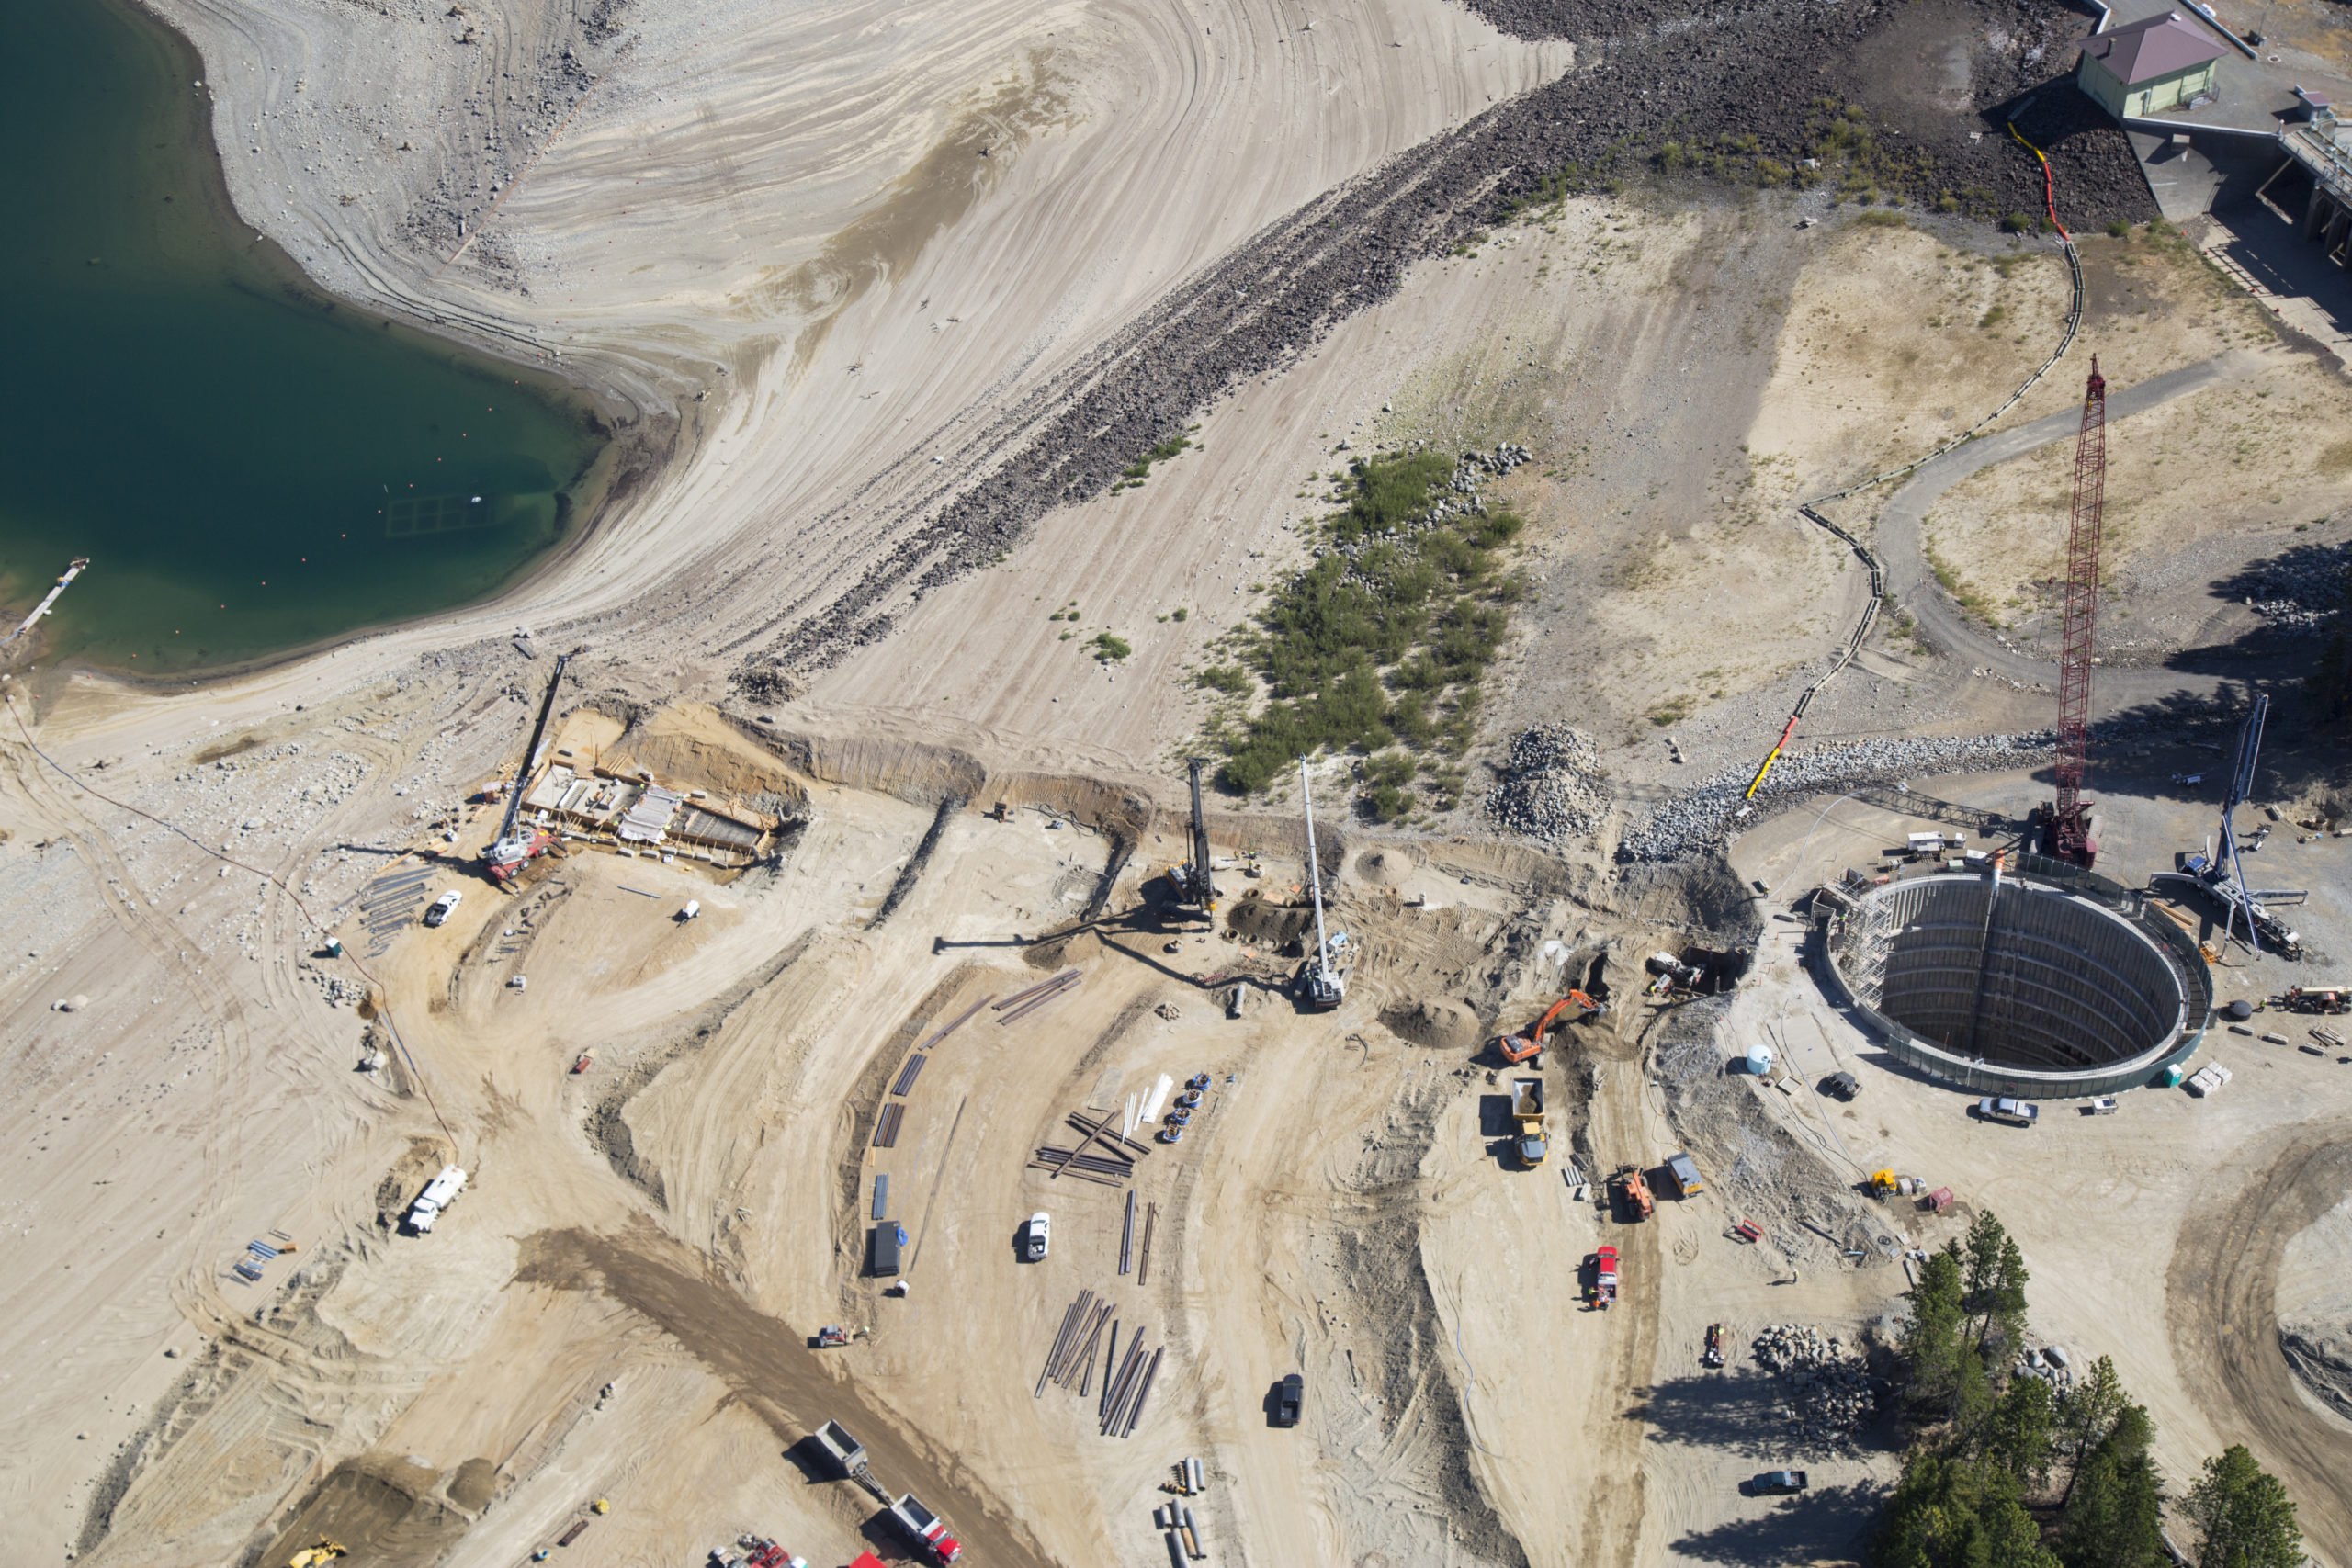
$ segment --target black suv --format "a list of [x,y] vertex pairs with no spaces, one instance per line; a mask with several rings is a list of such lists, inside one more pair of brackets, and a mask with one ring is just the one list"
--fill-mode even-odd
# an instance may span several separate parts
[[1839,1071],[1822,1080],[1820,1087],[1823,1091],[1842,1101],[1851,1101],[1857,1097],[1860,1088],[1859,1080],[1849,1072]]
[[1285,1376],[1277,1386],[1273,1421],[1276,1426],[1286,1427],[1295,1427],[1299,1422],[1303,1392],[1303,1379],[1300,1374],[1293,1373]]

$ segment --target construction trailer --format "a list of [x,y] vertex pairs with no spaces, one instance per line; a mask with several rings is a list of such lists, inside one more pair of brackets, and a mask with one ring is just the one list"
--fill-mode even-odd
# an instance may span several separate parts
[[447,1165],[429,1182],[413,1204],[404,1220],[408,1229],[414,1235],[430,1235],[435,1222],[465,1187],[468,1179],[466,1170],[454,1165]]
[[871,1233],[870,1274],[877,1278],[896,1277],[899,1272],[901,1249],[908,1240],[903,1226],[894,1222],[886,1222],[874,1226]]
[[1669,1156],[1666,1163],[1666,1170],[1679,1198],[1689,1199],[1705,1190],[1705,1185],[1692,1158],[1686,1152],[1678,1152]]

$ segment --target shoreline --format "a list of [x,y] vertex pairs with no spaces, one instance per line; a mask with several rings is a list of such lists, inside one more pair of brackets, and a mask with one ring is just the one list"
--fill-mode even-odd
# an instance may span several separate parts
[[[51,627],[38,628],[12,660],[13,672],[94,678],[123,692],[174,693],[223,685],[450,615],[475,613],[542,582],[607,530],[622,506],[642,494],[677,456],[686,422],[676,404],[648,406],[616,378],[596,377],[593,354],[570,367],[531,349],[528,326],[453,312],[431,313],[390,288],[351,293],[315,275],[286,245],[238,209],[218,124],[227,109],[198,39],[154,0],[90,0],[107,8],[169,60],[170,78],[198,99],[187,109],[165,101],[153,111],[168,121],[186,112],[189,122],[171,131],[202,139],[187,162],[187,184],[173,186],[216,231],[217,249],[175,256],[182,265],[201,273],[226,262],[253,268],[254,277],[230,276],[221,285],[297,310],[378,328],[414,353],[458,356],[470,371],[496,370],[516,381],[597,444],[595,455],[571,485],[558,491],[559,537],[525,558],[486,592],[420,613],[368,622],[311,639],[169,676],[148,676],[123,664],[77,651],[49,666]],[[19,615],[48,588],[55,570],[41,566],[28,574],[26,604],[0,606],[6,615]]]

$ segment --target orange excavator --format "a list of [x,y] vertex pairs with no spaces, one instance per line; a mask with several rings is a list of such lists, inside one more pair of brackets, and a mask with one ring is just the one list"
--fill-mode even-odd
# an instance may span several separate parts
[[1517,1065],[1536,1056],[1544,1047],[1544,1037],[1554,1021],[1564,1012],[1573,1008],[1581,1010],[1573,1021],[1601,1015],[1607,1011],[1606,1004],[1597,1000],[1580,989],[1573,989],[1554,1004],[1526,1035],[1498,1035],[1494,1043],[1507,1064]]

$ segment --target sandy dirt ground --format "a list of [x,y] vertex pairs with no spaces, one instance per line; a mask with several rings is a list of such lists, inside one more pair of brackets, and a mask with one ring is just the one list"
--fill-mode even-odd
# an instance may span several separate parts
[[[2229,1039],[2233,1093],[2142,1096],[2112,1122],[2065,1118],[2021,1144],[1962,1116],[1955,1096],[1870,1070],[1851,1110],[1755,1090],[1712,1069],[1767,1024],[1805,1060],[1872,1066],[1811,993],[1777,906],[1752,907],[1719,865],[1634,872],[1498,841],[1468,808],[1419,837],[1326,830],[1336,920],[1359,953],[1347,1005],[1322,1018],[1283,996],[1305,836],[1287,816],[1219,811],[1227,921],[1170,923],[1148,896],[1181,848],[1170,780],[1198,728],[1188,672],[1288,566],[1319,477],[1380,443],[1527,444],[1536,459],[1499,489],[1526,513],[1538,591],[1497,683],[1494,739],[1565,719],[1607,745],[1621,818],[1676,782],[1668,729],[1709,766],[1775,734],[1792,688],[1842,635],[1863,591],[1850,559],[1786,508],[1908,457],[2005,397],[2039,358],[2064,301],[2048,245],[1970,230],[1869,227],[1774,199],[1570,203],[1412,273],[1406,288],[1220,402],[1142,488],[1052,513],[991,569],[895,605],[896,631],[805,690],[731,693],[724,676],[899,543],[908,510],[979,473],[1061,381],[1186,278],[1295,206],[1570,63],[1453,7],[367,7],[173,0],[205,58],[232,195],[323,284],[581,374],[636,432],[610,525],[495,603],[192,691],[16,672],[0,687],[0,1089],[17,1107],[0,1382],[25,1416],[0,1436],[0,1545],[11,1562],[276,1562],[322,1533],[362,1549],[358,1562],[505,1564],[587,1521],[567,1561],[624,1564],[689,1557],[749,1529],[818,1562],[899,1548],[802,1441],[838,1416],[952,1525],[971,1562],[1150,1561],[1167,1466],[1201,1458],[1211,1485],[1190,1501],[1212,1551],[1270,1562],[1850,1562],[1892,1471],[1891,1434],[1795,1442],[1743,1348],[1770,1324],[1798,1323],[1858,1342],[1904,1287],[1880,1234],[1939,1243],[1959,1221],[1894,1216],[1848,1190],[1857,1168],[1899,1161],[1962,1189],[2024,1237],[2036,1272],[2037,1332],[2114,1356],[2165,1431],[2168,1472],[2233,1439],[2251,1442],[2304,1502],[2313,1546],[2342,1557],[2344,1427],[2300,1390],[2267,1324],[2341,1329],[2313,1283],[2335,1255],[2343,1110],[2334,1064]],[[2117,432],[2126,581],[2162,585],[2186,641],[2237,636],[2206,556],[2239,561],[2334,505],[2342,383],[2278,345],[2240,305],[2137,253],[2089,246],[2095,307],[2084,347],[2122,356],[2131,376],[2249,347],[2276,367]],[[740,874],[582,847],[494,892],[472,861],[494,818],[467,802],[511,765],[548,661],[505,641],[518,621],[585,644],[555,746],[774,803],[800,820],[771,863]],[[2016,686],[1958,694],[1930,652],[1888,640],[1818,714],[1818,734],[1866,738],[2047,723],[2046,700]],[[1162,1073],[1213,1083],[1186,1138],[1137,1158],[1134,1189],[1153,1227],[1148,1277],[1116,1272],[1124,1195],[1032,1164]],[[1544,1170],[1512,1168],[1486,1041],[1605,964],[1618,1002],[1542,1067],[1558,1153]],[[1937,513],[1964,581],[2005,595],[2041,569],[2050,464],[2032,455],[1956,489]],[[1081,1290],[1113,1302],[1162,1373],[1132,1438],[1099,1433],[1098,1394],[1035,1389],[1057,1325]],[[1646,1008],[1634,997],[1645,956],[1690,941],[1761,942],[1757,979],[1726,1006]],[[1576,1174],[1702,1150],[1722,1179],[1640,1226],[1576,1197]],[[1780,897],[1896,821],[1807,843],[1812,807],[1758,827],[1732,867]],[[365,889],[401,868],[430,867],[457,917],[368,955]],[[2116,839],[2145,870],[2197,840],[2208,806],[2148,784],[2211,754],[2146,755],[2149,806]],[[1075,989],[1010,1024],[984,1005],[895,1093],[911,1051],[956,1017],[1069,969]],[[903,1298],[864,1268],[877,1177],[910,1236]],[[467,1193],[429,1237],[393,1222],[441,1162],[471,1173]],[[1625,1254],[1625,1294],[1607,1314],[1579,1304],[1582,1260],[1607,1239]],[[1112,668],[1046,616],[1075,603],[1136,653]],[[2343,881],[2310,850],[2315,929],[2344,952]],[[1748,1498],[1736,1485],[1769,1463],[1803,1462],[1812,1495]],[[2080,393],[2071,359],[2011,417],[2063,413]],[[1939,787],[2018,810],[2032,781],[1989,774]],[[2223,463],[2267,470],[2260,505],[2216,506]],[[1268,1420],[1276,1380],[1306,1380],[1295,1431]],[[1053,1255],[1027,1265],[1016,1227],[1055,1217]],[[1711,1324],[1730,1334],[1732,1365],[1698,1365]],[[826,1324],[871,1330],[850,1348],[808,1343]],[[1807,1222],[1871,1242],[1866,1267]],[[896,1143],[874,1142],[887,1105],[904,1107]]]

